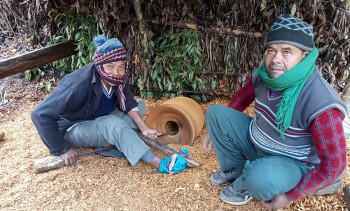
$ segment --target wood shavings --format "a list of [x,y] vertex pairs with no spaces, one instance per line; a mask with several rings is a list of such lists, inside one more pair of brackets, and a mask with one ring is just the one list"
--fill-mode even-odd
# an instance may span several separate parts
[[185,188],[176,188],[175,191],[170,195],[173,196],[178,192],[181,190],[185,191]]
[[[46,157],[49,153],[39,136],[30,119],[30,113],[38,102],[24,103],[18,113],[13,113],[5,120],[1,119],[1,127],[6,133],[5,141],[0,142],[0,210],[41,210],[43,206],[48,210],[156,210],[175,210],[179,209],[190,210],[265,210],[260,201],[255,199],[243,206],[236,206],[230,205],[220,200],[219,195],[223,187],[213,186],[209,180],[210,175],[220,168],[215,153],[207,154],[202,148],[202,140],[208,132],[206,126],[201,132],[192,146],[169,145],[176,150],[187,147],[191,158],[201,163],[200,168],[186,169],[183,173],[172,175],[162,174],[143,161],[132,167],[126,160],[100,156],[96,154],[87,155],[79,158],[79,167],[65,167],[38,175],[33,172],[33,160]],[[284,211],[305,210],[347,210],[342,190],[338,190],[337,192],[328,196],[315,196],[305,197],[283,209]],[[206,104],[200,104],[204,112],[213,104],[227,105],[230,100],[222,99],[217,99]],[[156,101],[146,98],[148,105],[147,113],[157,105],[163,103],[166,99]],[[162,151],[154,150],[157,155],[162,158],[166,156]],[[253,115],[253,104],[245,113]],[[350,177],[346,175],[345,184],[349,184]],[[79,152],[87,149],[78,148]],[[350,145],[347,139],[348,148]]]

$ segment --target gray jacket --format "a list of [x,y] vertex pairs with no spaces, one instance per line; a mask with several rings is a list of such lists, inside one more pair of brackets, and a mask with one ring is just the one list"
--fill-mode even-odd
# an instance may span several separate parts
[[[62,79],[52,93],[37,106],[31,113],[32,120],[40,136],[44,143],[49,149],[51,154],[56,156],[61,155],[68,151],[71,147],[68,141],[64,139],[65,130],[78,121],[87,120],[94,114],[99,105],[99,101],[103,93],[102,89],[100,76],[96,70],[94,63],[90,63],[66,76]],[[126,99],[125,103],[126,109],[125,113],[127,113],[138,105],[134,98],[132,91],[131,91],[127,75],[123,85],[123,89]],[[114,89],[114,93],[118,99],[118,93],[117,89]],[[117,107],[120,108],[117,101],[113,109]]]

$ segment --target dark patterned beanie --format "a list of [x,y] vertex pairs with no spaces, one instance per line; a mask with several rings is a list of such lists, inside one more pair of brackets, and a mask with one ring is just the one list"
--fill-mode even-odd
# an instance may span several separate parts
[[[109,39],[104,35],[99,35],[94,38],[94,43],[97,48],[95,52],[94,59],[95,66],[97,71],[102,78],[111,84],[117,86],[119,94],[118,101],[120,106],[120,110],[124,111],[126,110],[125,105],[125,96],[123,92],[123,83],[128,74],[126,74],[122,77],[107,74],[103,68],[103,64],[119,61],[123,61],[127,60],[127,56],[126,51],[122,44],[117,38],[113,38]],[[127,63],[125,69],[128,73]]]
[[281,14],[278,18],[272,25],[268,34],[267,43],[266,41],[265,48],[270,44],[277,43],[284,43],[288,44],[293,45],[303,50],[308,51],[312,51],[314,46],[314,42],[313,41],[314,37],[313,32],[313,27],[307,23],[296,17],[288,14]]

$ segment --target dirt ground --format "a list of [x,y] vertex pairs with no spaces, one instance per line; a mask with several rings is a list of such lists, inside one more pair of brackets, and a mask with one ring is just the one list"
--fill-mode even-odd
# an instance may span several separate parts
[[[219,198],[219,194],[223,187],[217,187],[212,185],[209,180],[209,176],[220,168],[214,154],[206,154],[201,146],[202,139],[207,133],[205,126],[192,146],[171,145],[174,149],[188,148],[191,158],[201,163],[200,167],[186,170],[180,174],[172,175],[158,173],[156,169],[142,162],[133,167],[126,160],[100,156],[93,154],[81,157],[75,167],[65,167],[42,174],[35,174],[33,168],[33,161],[48,156],[49,152],[41,140],[30,118],[30,113],[37,104],[41,100],[48,94],[39,88],[39,82],[26,82],[19,78],[11,77],[0,80],[0,90],[2,98],[0,100],[0,126],[6,135],[4,140],[0,141],[0,210],[7,210],[265,210],[259,201],[254,199],[244,206],[235,206],[222,202]],[[292,204],[284,210],[347,210],[342,188],[332,195],[306,197]],[[206,104],[199,104],[204,111],[213,104],[220,104],[227,105],[229,100],[217,99]],[[156,106],[160,104],[166,100],[155,101],[151,99],[146,99],[148,106],[148,113]],[[162,152],[155,150],[156,154],[162,157],[167,156]],[[86,151],[91,149],[78,148],[80,152]],[[345,180],[345,184],[350,184],[348,175]],[[247,112],[252,112],[251,107]]]

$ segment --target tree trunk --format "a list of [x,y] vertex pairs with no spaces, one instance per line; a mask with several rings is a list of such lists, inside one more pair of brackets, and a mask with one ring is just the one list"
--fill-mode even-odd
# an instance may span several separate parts
[[[148,48],[148,39],[147,34],[145,30],[145,27],[143,23],[143,16],[141,12],[141,8],[140,1],[138,0],[133,0],[135,12],[136,12],[136,16],[139,28],[139,30],[141,38],[141,43],[143,55],[146,67],[145,71],[144,69],[144,73],[143,80],[145,84],[147,82],[148,72],[151,68],[150,62],[150,58]],[[149,87],[148,82],[146,85],[148,89]]]
[[350,77],[348,77],[345,81],[345,85],[343,91],[341,95],[342,100],[347,104],[348,104],[350,96]]

